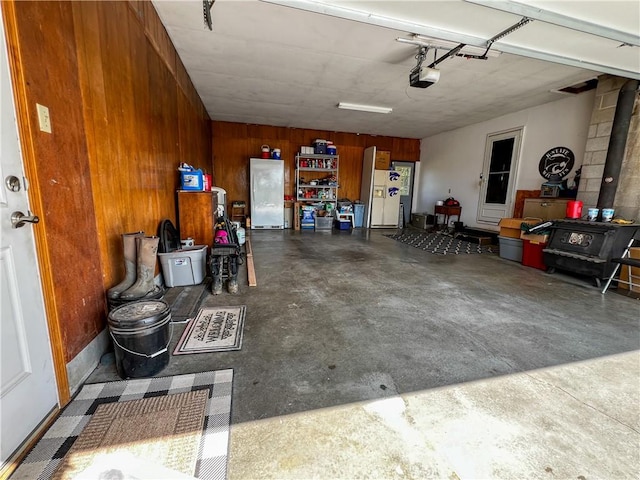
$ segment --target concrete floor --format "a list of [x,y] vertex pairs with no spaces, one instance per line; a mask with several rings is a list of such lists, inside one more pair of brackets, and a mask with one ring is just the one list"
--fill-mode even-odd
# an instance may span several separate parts
[[[603,296],[588,280],[561,274],[548,274],[493,255],[434,256],[382,236],[390,231],[356,230],[352,232],[251,231],[258,287],[246,287],[246,269],[242,266],[240,294],[205,297],[203,305],[247,305],[243,345],[241,351],[172,357],[169,366],[158,376],[199,371],[234,368],[234,379],[228,475],[229,480],[268,478],[288,479],[415,478],[534,478],[610,479],[640,478],[640,301],[610,292]],[[118,379],[113,365],[102,365],[88,378],[88,383]],[[184,327],[176,326],[175,340]]]

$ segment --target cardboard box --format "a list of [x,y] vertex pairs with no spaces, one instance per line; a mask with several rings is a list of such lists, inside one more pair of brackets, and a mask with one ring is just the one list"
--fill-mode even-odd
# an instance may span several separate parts
[[525,221],[524,218],[502,218],[499,223],[500,230],[499,235],[503,237],[520,239],[521,235],[521,224]]
[[391,164],[390,151],[376,151],[375,166],[375,170],[389,170]]
[[301,206],[300,202],[296,202],[294,203],[293,212],[293,219],[294,229],[296,230],[300,230],[301,228],[301,214],[300,212]]
[[515,238],[520,239],[522,234],[521,225],[522,223],[526,223],[531,226],[535,225],[541,222],[541,219],[537,218],[505,218],[500,219],[499,225],[500,229],[499,235],[504,237]]
[[[631,267],[631,273],[632,281],[634,284],[631,289],[631,291],[640,293],[640,268],[636,267]],[[629,268],[625,265],[620,265],[620,271],[619,278],[623,281],[629,281]],[[630,249],[629,256],[634,259],[640,259],[640,247],[635,247]],[[631,286],[627,284],[619,283],[617,288],[622,289],[629,290]]]
[[527,240],[531,242],[536,244],[540,244],[547,243],[549,236],[548,234],[543,235],[537,234],[527,234],[523,231],[522,230],[520,237],[523,240]]

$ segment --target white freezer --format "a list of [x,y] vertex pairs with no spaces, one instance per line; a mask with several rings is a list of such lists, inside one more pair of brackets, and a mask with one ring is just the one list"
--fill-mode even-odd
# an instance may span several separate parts
[[280,160],[250,158],[250,207],[251,229],[284,229],[284,162]]

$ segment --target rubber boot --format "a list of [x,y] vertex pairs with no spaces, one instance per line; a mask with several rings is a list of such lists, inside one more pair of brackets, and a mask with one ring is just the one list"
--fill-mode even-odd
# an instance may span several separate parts
[[125,278],[118,284],[107,291],[108,298],[114,300],[119,298],[123,292],[132,286],[135,282],[137,277],[136,268],[136,237],[140,237],[144,236],[144,232],[140,231],[141,232],[128,233],[122,235],[123,243],[123,248],[125,268]]
[[137,253],[137,262],[136,267],[137,278],[135,283],[128,289],[121,294],[120,298],[126,300],[134,300],[139,299],[152,292],[155,288],[154,277],[159,239],[156,235],[151,237],[136,237]]
[[229,278],[227,287],[229,293],[234,294],[238,293],[238,286],[237,275],[238,271],[237,260],[237,256],[229,256]]
[[213,279],[212,288],[212,292],[214,295],[218,295],[222,293],[222,257],[218,256],[212,256],[211,263],[211,271]]

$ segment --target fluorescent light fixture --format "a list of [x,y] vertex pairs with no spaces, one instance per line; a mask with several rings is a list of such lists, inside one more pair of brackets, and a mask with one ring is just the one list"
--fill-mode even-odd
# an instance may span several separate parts
[[[419,35],[413,35],[409,39],[400,37],[395,39],[397,42],[427,47],[431,49],[445,50],[448,51],[456,47],[459,43],[443,40],[431,38]],[[481,47],[469,45],[465,45],[458,53],[464,55],[464,54],[471,55],[482,55],[486,52],[486,47]],[[486,54],[487,57],[498,57],[502,52],[492,49],[490,49]]]
[[384,107],[367,105],[350,103],[342,102],[338,102],[338,108],[343,109],[361,111],[366,112],[387,114],[392,112],[393,109],[388,107]]

